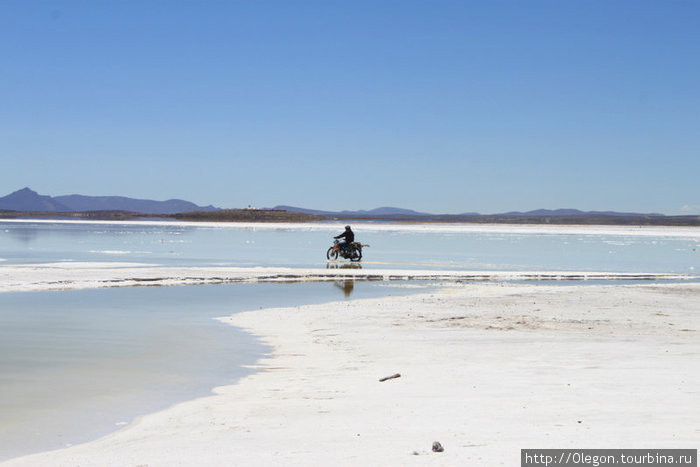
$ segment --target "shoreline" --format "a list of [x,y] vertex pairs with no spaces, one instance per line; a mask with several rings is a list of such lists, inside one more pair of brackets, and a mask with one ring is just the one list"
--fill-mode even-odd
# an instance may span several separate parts
[[[696,238],[700,239],[700,226],[620,225],[557,224],[479,223],[443,223],[439,222],[429,223],[356,220],[352,222],[356,230],[371,231],[395,231],[496,233],[580,235],[616,235]],[[300,223],[282,222],[239,222],[132,220],[87,220],[65,219],[0,219],[0,223],[71,224],[106,225],[132,225],[188,227],[203,227],[229,229],[284,229],[334,231],[341,230],[349,221],[333,220]]]
[[[252,367],[260,371],[232,385],[214,389],[215,395],[179,404],[161,412],[144,416],[130,426],[97,441],[57,451],[13,459],[1,465],[260,465],[359,464],[514,465],[520,457],[520,448],[640,447],[656,446],[694,448],[700,433],[698,395],[700,376],[693,369],[700,355],[698,303],[700,284],[586,285],[507,284],[493,283],[448,284],[435,293],[243,312],[221,320],[260,337],[273,351]],[[431,452],[432,441],[440,441],[446,452]],[[378,379],[397,373],[402,376],[382,383]]]
[[0,461],[90,441],[108,435],[145,414],[163,410],[177,403],[210,395],[212,388],[229,384],[252,370],[244,367],[257,361],[266,351],[252,335],[217,319],[223,315],[254,309],[330,302],[349,298],[366,298],[415,293],[415,286],[405,287],[383,283],[362,283],[343,287],[343,283],[304,282],[291,284],[240,284],[193,287],[142,287],[95,289],[2,295],[0,310],[0,405],[3,415],[0,421]]
[[[157,266],[141,263],[95,262],[61,262],[57,263],[17,264],[0,266],[0,292],[14,292],[143,286],[165,286],[265,282],[335,281],[341,280],[390,281],[506,282],[529,281],[699,281],[700,276],[676,273],[633,273],[577,271],[465,271],[384,269],[336,268],[232,267],[187,267]],[[346,263],[339,263],[340,266],[352,266]]]

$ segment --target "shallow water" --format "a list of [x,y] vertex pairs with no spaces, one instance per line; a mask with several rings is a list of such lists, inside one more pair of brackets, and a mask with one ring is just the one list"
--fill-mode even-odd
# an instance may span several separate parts
[[[429,226],[422,224],[383,225],[366,223],[353,226],[358,240],[370,246],[364,250],[362,268],[497,270],[557,270],[619,272],[646,272],[696,274],[700,267],[700,229],[688,230],[694,234],[683,236],[638,234],[631,229],[616,234],[600,233],[599,229],[580,228],[574,233],[547,233],[540,230],[530,231],[521,228],[517,230],[476,231],[461,225]],[[66,261],[138,262],[174,266],[193,266],[216,265],[240,266],[327,267],[325,254],[332,241],[332,236],[340,233],[341,225],[322,223],[279,226],[220,224],[76,223],[0,222],[0,260],[7,264]]]
[[148,287],[24,293],[5,293],[0,296],[0,461],[23,454],[62,447],[96,438],[121,427],[140,415],[168,407],[174,403],[210,394],[212,388],[230,383],[250,372],[240,366],[252,363],[266,350],[253,336],[213,319],[246,310],[411,293],[411,289],[391,287],[376,283],[338,282],[334,283],[264,284],[240,284],[174,287]]

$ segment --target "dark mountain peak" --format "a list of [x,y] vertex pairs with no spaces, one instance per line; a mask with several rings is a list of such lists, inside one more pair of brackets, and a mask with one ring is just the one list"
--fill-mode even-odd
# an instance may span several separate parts
[[23,189],[18,190],[11,194],[12,195],[38,195],[38,193],[32,190],[32,189],[28,187],[21,188]]
[[0,198],[0,209],[4,209],[18,211],[38,211],[49,212],[66,211],[67,207],[49,196],[40,195],[28,187],[26,187],[10,194],[4,197]]
[[37,192],[28,187],[26,187],[11,193],[3,198],[16,199],[22,199],[37,198],[42,197]]

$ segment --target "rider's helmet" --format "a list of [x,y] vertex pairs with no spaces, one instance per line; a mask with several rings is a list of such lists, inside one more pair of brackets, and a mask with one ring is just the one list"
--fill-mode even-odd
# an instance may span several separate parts
[[351,229],[350,225],[346,225],[345,228],[345,230],[351,230]]

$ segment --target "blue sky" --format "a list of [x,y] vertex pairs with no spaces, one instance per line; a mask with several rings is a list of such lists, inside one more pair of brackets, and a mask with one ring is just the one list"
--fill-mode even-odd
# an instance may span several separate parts
[[119,195],[155,199],[180,198],[221,207],[292,205],[335,210],[396,206],[434,213],[497,212],[546,208],[700,214],[700,2],[693,0],[412,1],[408,0],[339,1],[62,1],[0,0],[0,197],[26,185],[43,194]]

